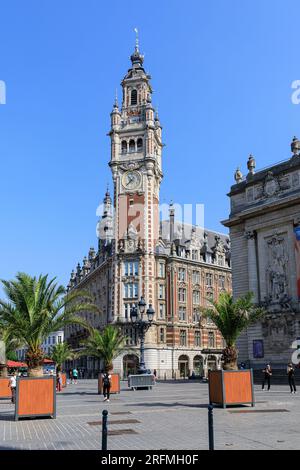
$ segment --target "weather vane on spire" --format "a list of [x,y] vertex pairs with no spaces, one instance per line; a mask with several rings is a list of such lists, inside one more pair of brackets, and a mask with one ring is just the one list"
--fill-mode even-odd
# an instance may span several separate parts
[[135,48],[136,52],[139,52],[139,39],[138,34],[138,30],[135,26],[134,30],[136,34],[136,39]]

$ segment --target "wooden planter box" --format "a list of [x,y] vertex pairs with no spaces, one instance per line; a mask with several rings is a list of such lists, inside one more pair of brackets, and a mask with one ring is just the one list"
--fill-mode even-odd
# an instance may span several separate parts
[[12,393],[11,395],[11,390],[9,386],[9,378],[1,377],[0,380],[0,399],[3,398],[7,398],[11,399]]
[[[109,374],[111,375],[111,386],[110,393],[113,394],[120,393],[120,376],[118,373]],[[102,374],[99,374],[98,377],[98,394],[102,394],[103,392],[103,385]]]
[[231,371],[221,370],[209,371],[208,381],[209,379],[209,400],[210,404],[216,404],[221,405],[224,409],[228,405],[250,404],[251,406],[255,406],[252,369],[248,370],[235,370]]
[[66,373],[62,373],[61,375],[62,379],[62,388],[65,388],[67,385],[67,375]]
[[20,418],[27,417],[42,417],[51,416],[52,418],[56,418],[56,377],[45,376],[47,377],[18,377],[17,380],[15,414],[15,422]]

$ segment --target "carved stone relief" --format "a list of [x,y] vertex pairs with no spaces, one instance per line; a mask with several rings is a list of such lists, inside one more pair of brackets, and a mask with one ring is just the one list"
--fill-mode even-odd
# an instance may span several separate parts
[[280,353],[289,348],[292,342],[295,338],[295,313],[281,313],[279,314],[272,314],[266,315],[262,322],[262,331],[265,342],[267,347],[273,352]]
[[266,240],[267,256],[267,268],[266,272],[267,280],[267,300],[272,303],[281,303],[288,295],[288,256],[287,252],[286,241],[283,235],[274,234],[271,238]]

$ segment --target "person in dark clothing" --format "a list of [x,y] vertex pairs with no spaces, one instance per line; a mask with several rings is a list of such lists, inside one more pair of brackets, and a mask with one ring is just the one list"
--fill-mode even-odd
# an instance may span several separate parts
[[295,394],[297,390],[296,391],[295,378],[295,371],[293,366],[292,363],[289,363],[287,367],[288,382],[289,382],[290,389],[290,393],[294,393]]
[[109,371],[105,371],[102,375],[102,377],[104,401],[108,401],[109,403],[111,384],[111,375],[107,372]]
[[264,376],[263,374],[262,390],[264,390],[265,384],[266,381],[268,385],[268,391],[270,390],[271,382],[272,370],[270,364],[267,364],[265,368],[262,372],[263,372]]

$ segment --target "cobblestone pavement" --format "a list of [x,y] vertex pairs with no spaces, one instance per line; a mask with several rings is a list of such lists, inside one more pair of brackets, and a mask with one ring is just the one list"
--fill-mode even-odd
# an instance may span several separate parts
[[[208,398],[208,385],[191,381],[181,382],[160,382],[151,390],[130,391],[123,382],[120,394],[111,396],[110,404],[103,402],[103,397],[97,395],[97,380],[82,380],[76,385],[70,385],[57,395],[57,419],[26,419],[14,422],[13,405],[7,400],[0,400],[0,449],[48,449],[52,450],[75,449],[101,449],[101,427],[99,423],[103,409],[109,409],[109,431],[116,431],[108,437],[108,449],[131,450],[135,449],[158,450],[200,450],[208,448],[207,410]],[[274,386],[269,392],[262,391],[256,386],[256,408],[239,407],[224,409],[214,408],[215,441],[215,449],[300,449],[300,395],[291,395],[287,386]],[[239,413],[244,410],[250,411],[245,413]]]

